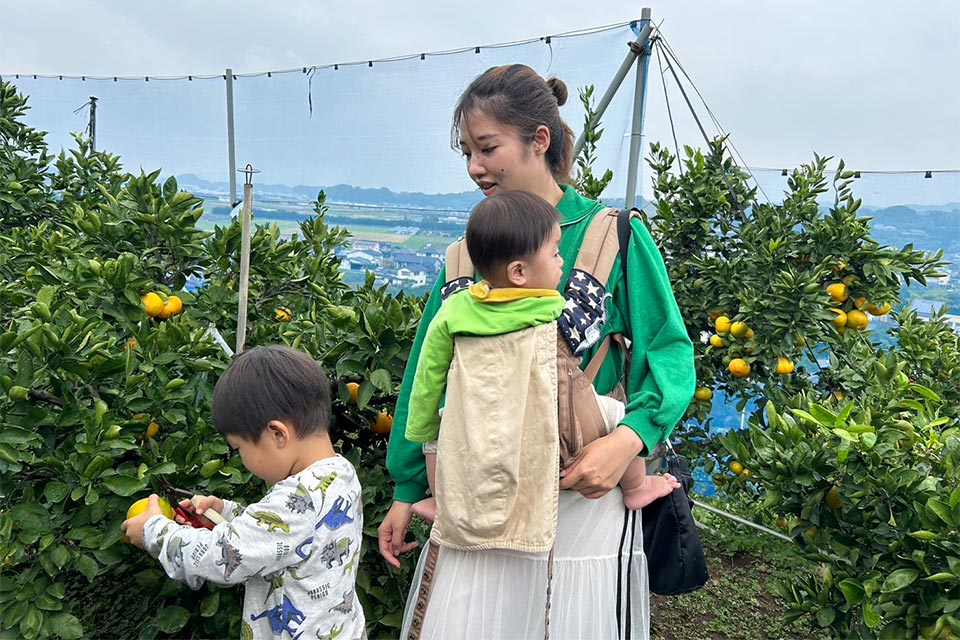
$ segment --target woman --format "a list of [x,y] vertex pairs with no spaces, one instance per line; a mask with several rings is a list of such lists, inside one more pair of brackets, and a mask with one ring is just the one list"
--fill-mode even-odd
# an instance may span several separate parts
[[[692,347],[676,305],[659,251],[641,223],[633,221],[626,272],[616,260],[608,280],[607,322],[603,333],[621,332],[632,341],[626,414],[618,429],[586,446],[583,455],[562,475],[560,492],[559,517],[553,563],[550,630],[551,638],[647,638],[649,625],[647,580],[638,513],[625,512],[617,482],[636,455],[647,455],[670,434],[691,399],[695,384]],[[468,174],[486,196],[511,189],[536,193],[560,212],[565,284],[589,221],[603,206],[578,195],[569,184],[574,135],[558,114],[568,95],[562,80],[545,80],[524,64],[494,67],[477,77],[462,95],[454,113],[452,139],[466,159]],[[501,551],[463,552],[441,547],[421,638],[534,638],[544,634],[548,555]],[[394,502],[379,529],[380,552],[389,563],[399,567],[398,556],[415,548],[416,542],[404,542],[413,503],[422,498],[427,486],[421,447],[404,439],[409,396],[424,334],[440,303],[445,276],[442,272],[426,305],[401,388],[386,464],[395,483]],[[622,368],[622,356],[613,349],[594,380],[598,393],[607,394],[616,388]],[[422,557],[404,622],[404,638],[409,625],[423,563]]]

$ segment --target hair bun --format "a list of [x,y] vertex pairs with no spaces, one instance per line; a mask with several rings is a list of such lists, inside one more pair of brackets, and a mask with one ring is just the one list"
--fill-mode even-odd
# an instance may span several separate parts
[[557,77],[551,77],[546,81],[557,102],[558,106],[562,106],[567,102],[568,96],[568,90],[565,83]]

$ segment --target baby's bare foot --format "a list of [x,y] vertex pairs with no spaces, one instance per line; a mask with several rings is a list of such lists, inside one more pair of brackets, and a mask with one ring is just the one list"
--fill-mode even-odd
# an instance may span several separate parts
[[645,476],[643,483],[637,487],[623,489],[624,503],[628,509],[637,510],[659,498],[667,495],[682,485],[670,474],[659,475]]
[[436,500],[432,497],[417,502],[412,505],[412,512],[427,522],[432,524],[434,522],[436,515]]

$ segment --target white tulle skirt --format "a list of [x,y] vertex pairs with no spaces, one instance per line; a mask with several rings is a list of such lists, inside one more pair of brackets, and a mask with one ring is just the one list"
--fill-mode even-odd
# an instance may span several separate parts
[[[572,490],[560,492],[558,534],[555,547],[550,620],[550,640],[649,640],[649,594],[639,512],[627,512],[623,506],[621,493],[618,487],[599,500],[588,500]],[[528,554],[512,551],[459,551],[441,547],[421,636],[422,640],[536,640],[544,637],[544,614],[546,601],[548,554]],[[408,598],[401,637],[407,637],[427,549],[423,550]]]

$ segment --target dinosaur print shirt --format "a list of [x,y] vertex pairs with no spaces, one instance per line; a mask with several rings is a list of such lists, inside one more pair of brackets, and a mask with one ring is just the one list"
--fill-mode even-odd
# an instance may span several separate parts
[[206,580],[221,584],[245,584],[242,638],[284,638],[358,640],[365,637],[364,615],[355,590],[363,524],[361,487],[352,464],[340,455],[322,460],[274,485],[260,501],[245,508],[225,499],[223,516],[227,521],[208,530],[179,525],[161,515],[150,518],[144,526],[145,549],[161,562],[167,574],[197,590]]

